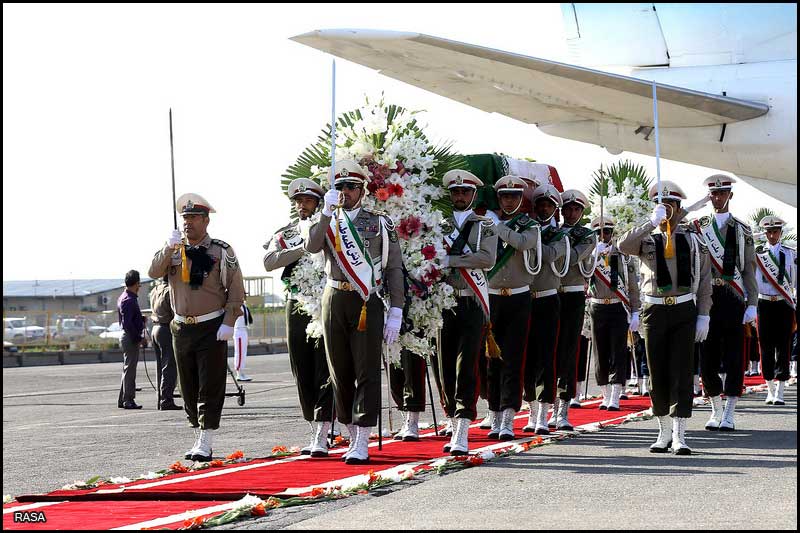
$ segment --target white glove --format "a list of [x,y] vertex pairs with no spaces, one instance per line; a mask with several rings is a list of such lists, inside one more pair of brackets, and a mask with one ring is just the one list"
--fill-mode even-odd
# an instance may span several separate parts
[[598,255],[602,255],[610,251],[611,249],[611,245],[606,243],[603,241],[598,241],[597,246],[597,251]]
[[167,240],[167,243],[170,248],[173,248],[180,244],[182,240],[182,236],[180,230],[174,229],[171,233]]
[[333,215],[334,206],[338,205],[339,203],[340,192],[334,189],[331,189],[325,194],[324,199],[324,206],[322,214],[329,217]]
[[755,321],[757,317],[757,307],[752,305],[746,307],[746,309],[744,313],[743,318],[742,324],[746,324]]
[[706,315],[698,315],[696,323],[696,331],[695,342],[697,343],[705,341],[708,335],[710,324],[710,316]]
[[710,200],[710,195],[706,194],[703,198],[687,207],[686,210],[688,212],[692,212],[700,209],[707,204]]
[[389,311],[389,315],[384,328],[384,340],[388,346],[389,345],[395,342],[398,338],[402,319],[402,308],[391,307]]
[[218,341],[226,341],[230,340],[233,336],[234,331],[233,327],[225,325],[226,324],[221,324],[218,329],[216,337]]
[[636,332],[639,328],[640,322],[639,312],[634,312],[631,316],[631,321],[629,326],[629,330],[632,332]]
[[658,227],[667,217],[667,210],[665,204],[658,204],[654,209],[650,217],[650,221],[654,226]]
[[440,261],[441,266],[444,268],[449,268],[449,261],[450,257],[449,255],[445,255]]

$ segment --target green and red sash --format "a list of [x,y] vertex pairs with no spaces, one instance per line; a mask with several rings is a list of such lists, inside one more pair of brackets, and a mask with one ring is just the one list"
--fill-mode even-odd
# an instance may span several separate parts
[[[490,317],[488,286],[488,282],[484,271],[480,269],[457,268],[461,276],[469,287],[475,294],[480,304],[487,319]],[[457,227],[450,235],[444,235],[444,241],[445,249],[449,252],[451,248],[459,236],[460,231]],[[465,254],[473,253],[467,244],[465,245],[462,251]]]
[[617,283],[617,289],[612,288],[611,275],[611,266],[605,267],[605,261],[602,260],[602,256],[599,256],[594,273],[595,278],[601,282],[611,290],[620,300],[628,312],[630,312],[630,302],[626,286],[627,280],[623,277],[622,269],[619,273],[621,283]]
[[[372,260],[357,230],[345,212],[341,211],[340,215],[331,218],[330,224],[326,231],[326,238],[331,251],[339,267],[364,301],[368,300],[374,289],[380,285],[381,279],[375,279],[375,273]],[[337,252],[335,245],[337,222],[341,246],[341,251]]]
[[[694,221],[694,226],[702,236],[709,250],[709,255],[713,266],[722,277],[725,248],[725,239],[721,234],[717,226],[715,218],[712,216],[703,218]],[[741,273],[737,265],[734,268],[733,278],[725,280],[731,285],[731,287],[744,297],[743,280]]]
[[779,262],[768,248],[765,253],[756,253],[757,263],[766,280],[786,301],[792,308],[795,308],[796,303],[792,295],[792,290],[791,281],[788,276],[784,274],[782,282],[778,282],[780,271]]

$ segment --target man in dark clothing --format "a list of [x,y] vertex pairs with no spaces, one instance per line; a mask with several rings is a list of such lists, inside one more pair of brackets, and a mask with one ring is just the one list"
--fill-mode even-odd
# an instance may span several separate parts
[[145,325],[138,302],[138,293],[141,286],[139,271],[131,270],[125,276],[125,290],[118,299],[117,306],[119,322],[123,332],[120,342],[123,352],[123,371],[120,396],[118,402],[118,407],[126,409],[141,409],[142,405],[137,405],[134,401],[136,388],[135,381],[140,346],[145,347],[146,343],[144,336]]

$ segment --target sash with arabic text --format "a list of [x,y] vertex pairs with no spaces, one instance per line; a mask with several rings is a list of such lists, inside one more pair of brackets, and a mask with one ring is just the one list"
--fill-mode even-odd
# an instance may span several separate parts
[[[342,211],[340,215],[331,218],[330,224],[326,231],[326,238],[332,254],[335,258],[339,267],[365,302],[375,287],[380,284],[380,280],[375,280],[374,269],[371,258],[358,233],[346,213]],[[336,228],[337,222],[341,243],[341,251],[337,253],[335,248],[336,234]]]
[[791,283],[788,276],[784,275],[782,283],[778,283],[779,271],[779,263],[769,249],[763,253],[756,253],[757,263],[765,278],[773,287],[787,302],[794,309],[796,304],[792,295],[792,290]]
[[[725,247],[725,242],[716,225],[716,221],[711,216],[709,222],[704,227],[699,220],[695,220],[694,224],[696,228],[702,235],[707,245],[712,264],[717,271],[722,275],[723,271],[723,263]],[[741,273],[737,265],[734,270],[734,274],[733,279],[727,281],[738,293],[744,297],[743,280]]]
[[[480,269],[474,269],[458,268],[459,273],[476,296],[488,321],[490,314],[488,288],[488,283],[484,271]],[[459,235],[459,230],[455,229],[452,234],[444,236],[444,243],[448,252]],[[467,254],[472,252],[466,245],[462,251]]]

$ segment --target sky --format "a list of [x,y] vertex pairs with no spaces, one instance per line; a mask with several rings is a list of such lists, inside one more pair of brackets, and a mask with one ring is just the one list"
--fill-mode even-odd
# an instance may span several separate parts
[[[205,197],[217,211],[210,220],[209,235],[227,241],[235,250],[245,276],[264,276],[262,244],[289,219],[289,202],[280,189],[280,176],[329,121],[331,56],[288,39],[319,28],[366,28],[417,32],[558,61],[569,62],[559,5],[461,4],[457,11],[450,5],[425,4],[215,5],[165,4],[127,5],[3,4],[3,280],[120,278],[133,267],[146,275],[151,259],[170,233],[173,225],[168,110],[173,108],[176,193],[195,192]],[[478,110],[388,78],[360,65],[337,59],[337,111],[358,108],[367,96],[425,112],[421,120],[434,143],[451,142],[463,154],[500,152],[517,158],[530,157],[557,167],[566,188],[588,189],[593,171],[625,158],[644,165],[655,177],[655,158],[626,153],[614,157],[600,147],[545,135],[534,126]],[[756,205],[773,207],[796,228],[797,211],[742,183],[731,201],[731,211],[745,218]],[[714,170],[662,159],[662,179],[676,180],[693,200],[703,195],[702,180]]]

